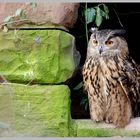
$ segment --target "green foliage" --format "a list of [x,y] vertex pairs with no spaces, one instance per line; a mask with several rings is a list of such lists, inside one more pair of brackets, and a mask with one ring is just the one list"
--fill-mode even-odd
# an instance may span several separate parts
[[88,101],[88,97],[86,96],[84,97],[83,97],[80,103],[81,107],[82,105],[84,109],[87,110],[88,110],[88,105],[89,105]]
[[103,7],[106,14],[105,13],[105,18],[108,19],[109,19],[109,11],[108,7],[104,4],[103,3]]
[[15,16],[19,16],[21,20],[22,19],[27,19],[27,16],[24,10],[22,9],[17,9],[16,13],[15,11]]
[[32,2],[28,4],[31,6],[33,11],[35,11],[36,7],[37,7],[37,3]]
[[16,10],[15,15],[16,16],[20,16],[22,12],[22,8],[21,10],[20,8]]
[[10,22],[12,18],[12,16],[7,16],[4,20],[5,23]]
[[23,9],[19,8],[20,9],[17,9],[13,15],[7,16],[4,20],[4,24],[10,25],[16,21],[16,20],[27,19],[25,11]]
[[87,8],[87,4],[86,7],[84,10],[84,14],[85,15],[81,14],[86,17],[85,18],[86,23],[84,24],[88,24],[94,22],[95,22],[96,26],[99,27],[103,21],[103,18],[108,19],[109,19],[109,11],[108,7],[104,4],[100,4],[94,7]]
[[82,88],[83,84],[81,81],[75,88],[74,86],[74,90],[78,90]]
[[93,8],[87,8],[89,9],[85,9],[84,13],[85,15],[87,24],[88,24],[94,21],[96,16],[96,10]]
[[92,7],[88,7],[87,3],[86,2],[85,7],[82,12],[83,13],[81,13],[84,18],[85,18],[85,23],[84,21],[86,33],[87,44],[88,42],[88,24],[92,23],[96,23],[94,24],[98,27],[100,27],[101,23],[102,25],[103,19],[107,19],[105,20],[109,19],[109,11],[108,7],[104,4],[99,4],[96,6]]
[[86,110],[88,110],[89,103],[88,102],[88,98],[83,89],[83,82],[82,81],[73,89],[77,94],[81,95],[82,98],[80,102],[80,106],[81,106]]
[[98,27],[100,26],[103,20],[103,15],[100,8],[98,6],[96,9],[97,14],[96,12],[96,18],[95,22]]

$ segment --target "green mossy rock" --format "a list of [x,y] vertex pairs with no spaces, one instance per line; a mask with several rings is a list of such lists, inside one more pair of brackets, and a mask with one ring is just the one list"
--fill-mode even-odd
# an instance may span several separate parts
[[[0,75],[2,75],[8,80],[12,82],[21,83],[28,83],[28,82],[44,84],[59,84],[64,82],[69,79],[72,75],[74,71],[76,66],[74,58],[74,44],[75,38],[71,35],[70,34],[60,30],[49,30],[45,29],[43,30],[10,30],[6,33],[2,31],[0,33],[0,67],[1,67],[0,71]],[[53,26],[49,26],[50,28],[55,27]]]
[[124,137],[122,136],[127,137],[134,137],[132,136],[139,137],[140,135],[140,130],[135,130],[134,126],[131,127],[131,129],[120,129],[114,128],[114,125],[103,123],[95,123],[90,120],[75,120],[75,123],[77,127],[77,135],[75,136],[80,137],[112,137],[117,136],[117,137],[119,136]]
[[[8,135],[7,131],[3,132],[2,130],[6,130],[1,128],[1,124],[8,124],[7,127],[10,123],[9,134],[11,136],[41,136],[58,137],[69,136],[70,118],[70,92],[68,87],[64,85],[60,85],[46,86],[36,85],[30,86],[19,84],[2,84],[4,85],[0,85],[0,113],[1,111],[0,119],[1,120],[0,127],[0,136],[6,136]],[[10,104],[10,108],[6,108],[7,104],[9,106]]]

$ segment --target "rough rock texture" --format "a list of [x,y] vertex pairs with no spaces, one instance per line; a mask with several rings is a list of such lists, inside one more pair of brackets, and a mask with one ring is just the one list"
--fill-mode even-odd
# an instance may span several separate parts
[[[74,60],[76,52],[74,44],[75,38],[71,35],[70,34],[60,30],[19,30],[17,31],[10,31],[6,33],[5,34],[2,30],[0,33],[0,64],[1,68],[0,71],[0,75],[4,75],[6,79],[11,81],[13,82],[26,83],[30,82],[34,83],[49,84],[55,84],[62,83],[69,79],[72,75],[76,67],[75,58]],[[47,26],[50,27],[56,27],[54,26]]]
[[[0,125],[0,136],[8,136],[6,135],[13,136],[52,136],[56,137],[61,136],[59,137],[68,136],[69,134],[70,112],[70,92],[68,87],[64,85],[48,86],[44,86],[38,85],[28,86],[20,84],[2,84],[4,85],[0,85],[0,101],[1,107],[0,111],[8,114],[6,116],[1,114],[0,117],[1,122]],[[8,109],[4,107],[4,102],[9,104],[9,101],[11,102],[11,110]],[[9,135],[8,133],[2,126],[8,128],[8,124],[9,126]],[[12,99],[11,100],[5,100],[8,96]],[[12,114],[12,117],[9,117],[8,113]],[[7,116],[8,119],[12,119],[10,121],[5,118]]]
[[140,135],[140,118],[136,118],[132,119],[130,124],[124,129],[118,129],[113,126],[115,125],[103,123],[95,123],[90,120],[75,120],[75,122],[77,126],[76,131],[77,129],[77,133],[76,136],[79,137],[114,137],[123,136],[127,137],[129,136],[133,137],[134,136],[139,137]]
[[135,118],[131,120],[130,124],[125,127],[127,128],[121,129],[116,129],[113,124],[99,123],[95,123],[90,120],[72,120],[70,113],[70,91],[68,87],[64,85],[55,85],[51,86],[45,85],[26,85],[10,83],[0,84],[0,136],[24,136],[59,137],[68,137],[66,136],[75,137],[134,137],[132,136],[139,137],[140,135],[140,118]]
[[[27,18],[33,22],[38,23],[45,23],[49,22],[61,25],[66,27],[71,28],[73,27],[77,19],[78,13],[79,4],[77,3],[50,3],[47,2],[43,3],[37,3],[37,6],[34,11],[31,6],[30,8],[29,6],[26,8]],[[22,8],[26,6],[25,5],[24,3],[0,3],[0,22],[2,22],[6,16],[13,15],[18,8]]]

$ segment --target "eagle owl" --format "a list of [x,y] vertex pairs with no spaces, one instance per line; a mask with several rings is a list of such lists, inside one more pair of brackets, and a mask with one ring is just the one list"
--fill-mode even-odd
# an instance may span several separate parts
[[129,123],[131,118],[135,117],[140,115],[140,94],[139,73],[138,68],[136,64],[133,59],[129,55],[128,46],[126,40],[121,35],[126,31],[119,29],[121,30],[113,30],[109,29],[99,30],[95,28],[92,32],[88,45],[87,52],[87,57],[84,65],[82,71],[84,86],[88,96],[90,115],[92,120],[96,122],[104,121],[107,123],[113,123],[116,127],[121,128],[125,127]]

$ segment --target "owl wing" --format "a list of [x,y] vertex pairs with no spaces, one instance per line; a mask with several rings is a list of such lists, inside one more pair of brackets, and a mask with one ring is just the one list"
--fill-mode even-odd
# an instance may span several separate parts
[[134,61],[131,57],[127,57],[127,59],[123,61],[123,65],[121,70],[120,75],[119,83],[124,93],[127,97],[131,103],[132,111],[134,117],[139,116],[140,116],[140,82],[139,84],[140,78],[140,73],[138,67]]

